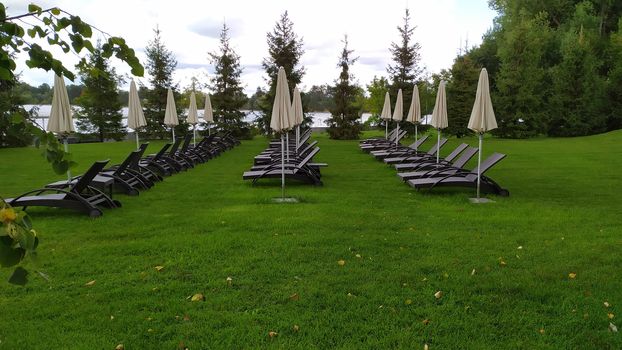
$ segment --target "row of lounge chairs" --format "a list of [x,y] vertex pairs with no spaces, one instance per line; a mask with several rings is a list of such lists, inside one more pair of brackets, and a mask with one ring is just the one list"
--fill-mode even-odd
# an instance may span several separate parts
[[[439,157],[437,162],[437,154],[448,141],[444,138],[436,142],[426,151],[419,150],[428,139],[427,134],[407,147],[395,142],[405,136],[394,130],[385,138],[377,138],[362,140],[359,145],[362,150],[370,154],[378,160],[395,167],[398,177],[416,189],[431,189],[439,187],[461,187],[476,188],[478,167],[471,169],[464,168],[469,160],[478,153],[478,148],[462,143],[454,149],[444,158]],[[485,193],[491,193],[503,196],[509,196],[509,191],[490,178],[483,174],[506,157],[502,153],[494,153],[480,163],[480,192]]]
[[261,179],[270,178],[280,178],[284,172],[286,178],[296,180],[315,185],[322,185],[320,168],[328,166],[326,163],[321,163],[313,162],[313,158],[319,153],[320,149],[317,145],[317,141],[309,142],[311,134],[311,129],[308,129],[301,133],[298,148],[296,146],[295,135],[290,135],[289,153],[281,151],[281,140],[272,140],[267,148],[254,158],[254,164],[249,171],[244,172],[243,177],[244,180],[251,180],[253,185]]
[[116,208],[121,206],[120,202],[113,198],[113,192],[119,192],[132,196],[138,195],[141,191],[149,189],[166,177],[187,170],[207,161],[223,152],[236,146],[240,142],[228,134],[221,134],[215,133],[203,139],[195,146],[191,146],[192,134],[176,139],[174,143],[167,143],[155,154],[144,156],[149,143],[143,143],[138,150],[132,151],[121,164],[106,167],[110,160],[97,161],[82,175],[74,177],[70,180],[64,180],[48,184],[43,188],[28,192],[14,198],[5,199],[8,204],[15,207],[43,206],[73,209],[87,214],[92,217],[97,217],[103,214],[102,208]]

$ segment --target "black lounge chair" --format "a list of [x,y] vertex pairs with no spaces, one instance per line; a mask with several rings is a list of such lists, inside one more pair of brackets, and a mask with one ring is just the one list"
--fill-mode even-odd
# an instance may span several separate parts
[[[397,132],[397,128],[396,128],[394,129],[393,129],[388,133],[386,137],[384,136],[379,136],[366,139],[362,140],[359,142],[359,146],[361,147],[365,145],[370,145],[376,143],[377,143],[395,142],[395,136]],[[407,131],[402,131],[405,132]]]
[[462,169],[473,156],[478,153],[478,148],[474,147],[469,147],[454,163],[447,163],[445,160],[437,164],[433,158],[419,163],[410,163],[396,164],[396,169],[399,171],[397,175],[404,181],[417,178],[428,177],[434,177],[441,173],[445,175],[453,174]]
[[172,143],[166,143],[156,154],[147,156],[143,158],[139,161],[139,166],[144,167],[156,172],[161,176],[169,176],[174,173],[178,172],[176,168],[170,165],[168,161],[165,160],[165,155],[168,150],[172,145]]
[[[437,187],[450,187],[448,186],[475,188],[477,185],[477,166],[474,170],[469,171],[462,169],[458,170],[454,173],[450,174],[444,174],[440,173],[433,177],[428,177],[408,180],[407,183],[418,190],[424,188],[430,190]],[[509,196],[509,191],[504,189],[493,180],[483,175],[487,171],[505,157],[505,154],[495,153],[481,163],[480,176],[480,191],[483,193],[492,193],[504,196]]]
[[[137,176],[141,177],[145,183],[150,184],[150,187],[154,185],[155,183],[163,180],[163,177],[156,172],[151,169],[147,166],[141,165],[143,155],[147,148],[150,143],[142,143],[139,148],[141,156],[137,159],[132,160],[128,167],[129,171],[133,172]],[[120,165],[116,165],[110,168],[112,170],[116,169]]]
[[[321,176],[317,170],[310,167],[308,164],[313,157],[318,153],[320,149],[316,147],[306,157],[296,164],[284,164],[284,173],[286,178],[298,180],[315,185],[322,185],[320,178]],[[259,180],[265,178],[280,178],[282,175],[282,165],[280,162],[271,164],[263,170],[251,171],[246,172],[242,175],[244,180],[253,180],[253,185]]]
[[423,152],[418,149],[418,145],[415,150],[414,144],[407,147],[402,147],[384,150],[370,152],[377,160],[383,160],[386,158],[391,158],[411,156],[433,156],[447,143],[447,139],[444,138],[440,139],[440,143],[436,142],[433,145],[427,152]]
[[[266,165],[281,159],[281,153],[279,148],[279,151],[271,153],[264,155],[259,155],[254,158],[254,165]],[[311,143],[306,145],[299,150],[298,155],[294,153],[290,152],[290,158],[295,158],[302,155],[303,157],[307,155],[319,141],[314,141]],[[286,157],[287,159],[287,154]]]
[[[393,138],[386,139],[371,143],[360,145],[361,150],[368,153],[375,150],[380,150],[393,148],[400,147],[399,142],[407,133],[405,130],[400,130],[399,134],[395,134]],[[396,138],[397,136],[398,144],[396,144]]]
[[100,217],[103,213],[99,207],[103,207],[112,208],[121,207],[121,203],[112,199],[100,190],[89,186],[91,182],[104,168],[108,162],[108,160],[96,162],[73,184],[67,190],[63,189],[44,188],[27,192],[15,198],[9,198],[4,200],[10,205],[16,207],[23,207],[25,211],[27,207],[34,206],[40,206],[64,208],[72,209],[86,213],[91,217]]
[[[151,187],[152,183],[148,182],[139,174],[134,173],[128,166],[133,162],[139,160],[142,155],[142,151],[140,149],[130,153],[121,164],[113,169],[105,169],[97,174],[97,176],[112,178],[112,187],[116,190],[131,196],[139,195],[139,189],[147,189]],[[79,180],[83,176],[75,176],[70,182],[63,180],[52,183],[45,186],[46,188],[65,189],[70,187]],[[93,187],[97,187],[96,183],[90,183],[89,186]],[[105,188],[100,188],[100,190],[105,191]]]
[[[394,156],[384,158],[383,161],[387,164],[396,164],[405,162],[414,163],[427,160],[429,158],[434,158],[434,161],[436,161],[437,143],[429,151],[423,154],[411,155],[404,155],[393,157]],[[463,143],[458,146],[448,155],[444,159],[440,157],[439,161],[444,161],[448,163],[452,161],[463,151],[468,147],[469,144]]]

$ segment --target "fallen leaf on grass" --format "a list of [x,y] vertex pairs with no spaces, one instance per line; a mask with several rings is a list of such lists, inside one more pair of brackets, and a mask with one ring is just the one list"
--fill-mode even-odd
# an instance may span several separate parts
[[443,292],[441,291],[437,291],[434,295],[436,299],[438,299],[442,298],[443,294]]
[[201,301],[205,301],[205,296],[203,294],[199,293],[196,294],[195,294],[191,297],[191,301],[194,302]]
[[92,281],[86,283],[85,286],[93,286],[96,282],[96,280],[92,280]]
[[150,328],[146,331],[150,333],[154,332],[154,330]]
[[428,319],[424,319],[422,322],[423,325],[428,325],[430,322],[430,320]]
[[471,276],[475,275],[476,271],[474,268],[471,273]]
[[274,338],[278,336],[278,333],[274,331],[270,331],[268,334],[270,338]]
[[607,308],[611,307],[610,306],[610,304],[606,301],[602,304]]
[[618,331],[617,326],[610,322],[609,325],[609,330],[612,332],[617,333]]
[[406,305],[410,305],[414,302],[410,299],[406,299],[405,302]]
[[115,348],[115,350],[123,350],[125,349],[123,344],[118,344]]
[[295,324],[296,325],[293,325],[292,329],[294,332],[298,332],[300,328],[299,326]]
[[612,313],[608,313],[608,318],[610,319],[612,319],[616,316]]
[[163,268],[164,270],[164,266],[162,266],[159,265],[154,267],[156,270],[156,271],[160,272]]
[[291,295],[290,294],[289,299],[292,301],[298,301],[299,299],[300,298],[298,293],[295,293]]
[[503,267],[507,266],[507,264],[501,257],[499,260],[499,264],[502,268]]
[[545,332],[545,331],[542,327],[540,330],[539,328],[539,333],[542,334],[546,333]]
[[569,273],[568,276],[570,279],[575,279],[577,275],[576,273]]
[[523,246],[518,246],[517,248],[518,250],[522,250],[523,248]]
[[339,266],[344,266],[346,264],[345,260],[338,260],[337,263]]
[[227,277],[226,280],[227,285],[230,286],[231,286],[233,281],[232,277]]
[[429,350],[429,348],[428,344],[424,344],[424,350]]
[[363,257],[359,254],[356,254],[355,257],[357,258],[361,258]]
[[183,321],[190,321],[190,319],[188,315],[186,313],[183,318]]

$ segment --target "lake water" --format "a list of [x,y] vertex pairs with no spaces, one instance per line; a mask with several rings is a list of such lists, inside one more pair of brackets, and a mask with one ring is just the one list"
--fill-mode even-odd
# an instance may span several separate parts
[[[36,119],[37,123],[44,128],[47,128],[47,122],[51,109],[51,105],[41,105],[37,106],[31,105],[25,105],[26,110],[29,110],[34,107],[38,107],[38,116]],[[331,117],[330,113],[324,112],[310,112],[306,114],[313,118],[312,127],[317,128],[325,127],[327,126],[325,122]],[[247,122],[252,123],[260,113],[256,111],[249,111],[245,110],[246,117],[243,119]],[[123,116],[123,124],[127,126],[128,107],[124,107],[121,111]],[[370,113],[362,113],[362,122],[365,122],[371,115]],[[198,111],[200,121],[202,120],[203,110]],[[199,124],[196,129],[201,130],[202,128]],[[74,126],[77,130],[76,122],[74,118]]]

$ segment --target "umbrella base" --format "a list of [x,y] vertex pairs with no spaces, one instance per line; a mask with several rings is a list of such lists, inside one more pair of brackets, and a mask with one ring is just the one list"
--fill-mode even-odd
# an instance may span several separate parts
[[299,202],[297,198],[287,197],[277,197],[279,198],[274,198],[273,197],[272,202],[277,203],[297,203]]
[[487,198],[469,198],[469,201],[474,204],[492,203],[495,203],[495,201]]

